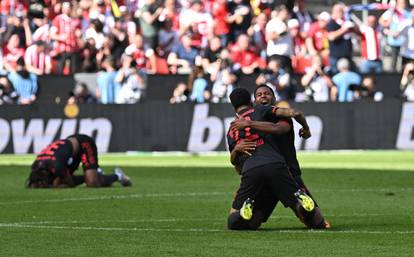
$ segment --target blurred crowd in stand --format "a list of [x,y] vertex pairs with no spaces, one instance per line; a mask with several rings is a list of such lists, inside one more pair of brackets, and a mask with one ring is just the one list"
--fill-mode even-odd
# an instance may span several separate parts
[[[178,84],[172,93],[171,103],[190,102],[229,102],[228,97],[242,76],[254,76],[257,84],[266,83],[274,89],[277,99],[283,101],[346,102],[363,99],[381,102],[383,95],[375,90],[375,74],[384,72],[384,56],[390,56],[392,72],[402,72],[401,87],[402,96],[408,100],[414,100],[414,30],[414,13],[405,0],[398,0],[388,3],[346,6],[342,3],[326,6],[326,10],[313,14],[308,8],[312,1],[300,0],[77,0],[70,1],[49,0],[0,0],[0,104],[16,103],[29,104],[36,100],[37,86],[37,77],[49,74],[97,73],[96,80],[97,88],[91,91],[87,84],[77,83],[68,101],[81,103],[96,102],[105,104],[118,103],[136,103],[145,98],[148,74],[189,74],[188,80]],[[361,11],[366,12],[366,16],[361,20]]]

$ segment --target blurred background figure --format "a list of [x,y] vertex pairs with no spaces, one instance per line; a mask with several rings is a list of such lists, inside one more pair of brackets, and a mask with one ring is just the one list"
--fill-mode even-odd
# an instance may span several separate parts
[[381,73],[383,69],[382,70],[381,49],[381,32],[379,31],[376,17],[373,15],[369,15],[367,18],[367,23],[359,27],[360,32],[361,36],[361,55],[362,59],[360,68],[360,72],[364,74],[373,73]]
[[106,57],[103,62],[102,65],[103,70],[97,73],[97,84],[98,86],[96,90],[96,95],[99,102],[105,104],[112,104],[116,103],[117,96],[119,93],[121,86],[116,81],[117,72],[115,68],[115,61],[110,57]]
[[191,75],[189,80],[192,87],[191,93],[190,100],[197,103],[204,103],[204,102],[209,99],[205,99],[205,92],[207,89],[208,83],[206,79],[204,77],[204,72],[203,67],[199,66],[195,68],[195,69]]
[[267,68],[262,71],[256,80],[256,85],[265,84],[269,86],[274,90],[277,101],[284,101],[291,100],[295,99],[296,92],[294,87],[291,83],[291,79],[290,74],[283,69],[281,64],[279,60],[275,58],[270,58],[267,65]]
[[85,83],[77,83],[74,88],[74,89],[70,94],[70,96],[67,102],[69,104],[74,104],[95,103],[96,101],[95,97],[93,96]]
[[383,100],[383,93],[379,91],[377,91],[375,86],[376,82],[375,77],[371,75],[367,75],[369,76],[365,76],[362,80],[361,86],[360,87],[356,87],[356,94],[355,98],[358,100],[365,100],[378,102]]
[[171,98],[170,97],[170,102],[171,104],[182,103],[187,102],[189,98],[189,90],[186,84],[181,82],[179,83],[178,83],[173,92],[173,94]]
[[391,68],[393,72],[396,72],[398,67],[400,66],[399,61],[399,57],[400,49],[402,42],[402,37],[395,37],[395,34],[399,32],[406,23],[407,21],[411,19],[411,13],[408,7],[407,8],[406,0],[396,0],[395,5],[384,12],[381,16],[379,21],[383,28],[383,32],[386,37],[387,41],[386,40],[387,45],[391,50],[391,55],[392,59]]
[[131,104],[139,102],[145,94],[145,89],[146,87],[144,78],[140,75],[137,70],[133,64],[133,57],[125,54],[122,58],[122,66],[118,71],[115,80],[115,82],[121,85],[121,87],[117,95],[116,99],[116,103],[123,104]]
[[[338,99],[336,99],[340,102],[350,102],[354,100],[354,93],[357,89],[361,84],[361,76],[356,73],[350,70],[350,64],[349,60],[345,58],[340,58],[337,63],[337,68],[339,72],[333,76],[332,80],[336,86],[338,90]],[[350,88],[351,84],[353,86]]]
[[322,62],[322,58],[318,55],[314,55],[312,58],[312,66],[306,69],[305,73],[301,79],[301,83],[305,88],[305,92],[309,101],[321,102],[336,101],[337,93],[337,89],[331,79],[328,75],[324,70]]
[[16,104],[18,100],[19,95],[18,94],[14,89],[11,83],[5,75],[1,74],[0,77],[0,105],[9,104]]
[[36,99],[36,94],[38,89],[37,80],[37,75],[28,72],[25,66],[24,58],[19,58],[16,63],[16,71],[9,73],[8,78],[19,96],[18,101],[19,104],[26,105],[33,103]]
[[50,57],[47,44],[43,41],[36,41],[36,42],[27,48],[24,57],[26,65],[28,71],[35,74],[39,76],[47,74],[50,74],[52,69],[51,57]]

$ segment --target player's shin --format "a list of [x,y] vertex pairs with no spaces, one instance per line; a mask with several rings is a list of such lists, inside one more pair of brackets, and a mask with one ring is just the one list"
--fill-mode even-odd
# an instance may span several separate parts
[[292,208],[296,215],[308,228],[313,229],[326,229],[326,223],[323,216],[320,211],[319,207],[315,207],[311,212],[305,210],[300,204],[297,204]]
[[107,187],[111,186],[114,182],[118,181],[118,176],[116,174],[113,174],[109,175],[100,175],[101,186],[103,187]]

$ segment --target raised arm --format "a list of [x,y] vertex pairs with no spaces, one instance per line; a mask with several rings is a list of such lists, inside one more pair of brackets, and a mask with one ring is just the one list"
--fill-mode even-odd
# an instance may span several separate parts
[[299,136],[300,136],[306,139],[310,137],[311,137],[311,135],[310,130],[305,117],[303,113],[292,108],[275,108],[274,107],[273,112],[276,116],[290,118],[294,118],[302,127],[299,132]]

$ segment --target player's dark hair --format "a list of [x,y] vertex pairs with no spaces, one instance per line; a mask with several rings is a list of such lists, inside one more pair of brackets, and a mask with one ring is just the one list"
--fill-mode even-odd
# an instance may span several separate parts
[[31,170],[31,174],[30,172],[29,177],[26,182],[26,187],[31,188],[42,188],[49,187],[52,185],[53,179],[51,172],[44,167],[41,161],[35,161],[32,165]]
[[251,97],[250,93],[247,89],[243,88],[235,88],[230,95],[230,99],[232,106],[233,104],[234,109],[237,109],[242,106],[250,105],[251,103]]
[[256,93],[259,88],[265,88],[269,89],[269,90],[274,97],[275,97],[275,95],[273,89],[269,86],[265,84],[261,84],[259,85],[255,88],[254,95],[256,98]]
[[26,186],[29,188],[46,188],[51,186],[53,181],[53,179],[49,171],[45,170],[40,170],[35,172],[33,171],[31,172],[28,179],[27,178]]

